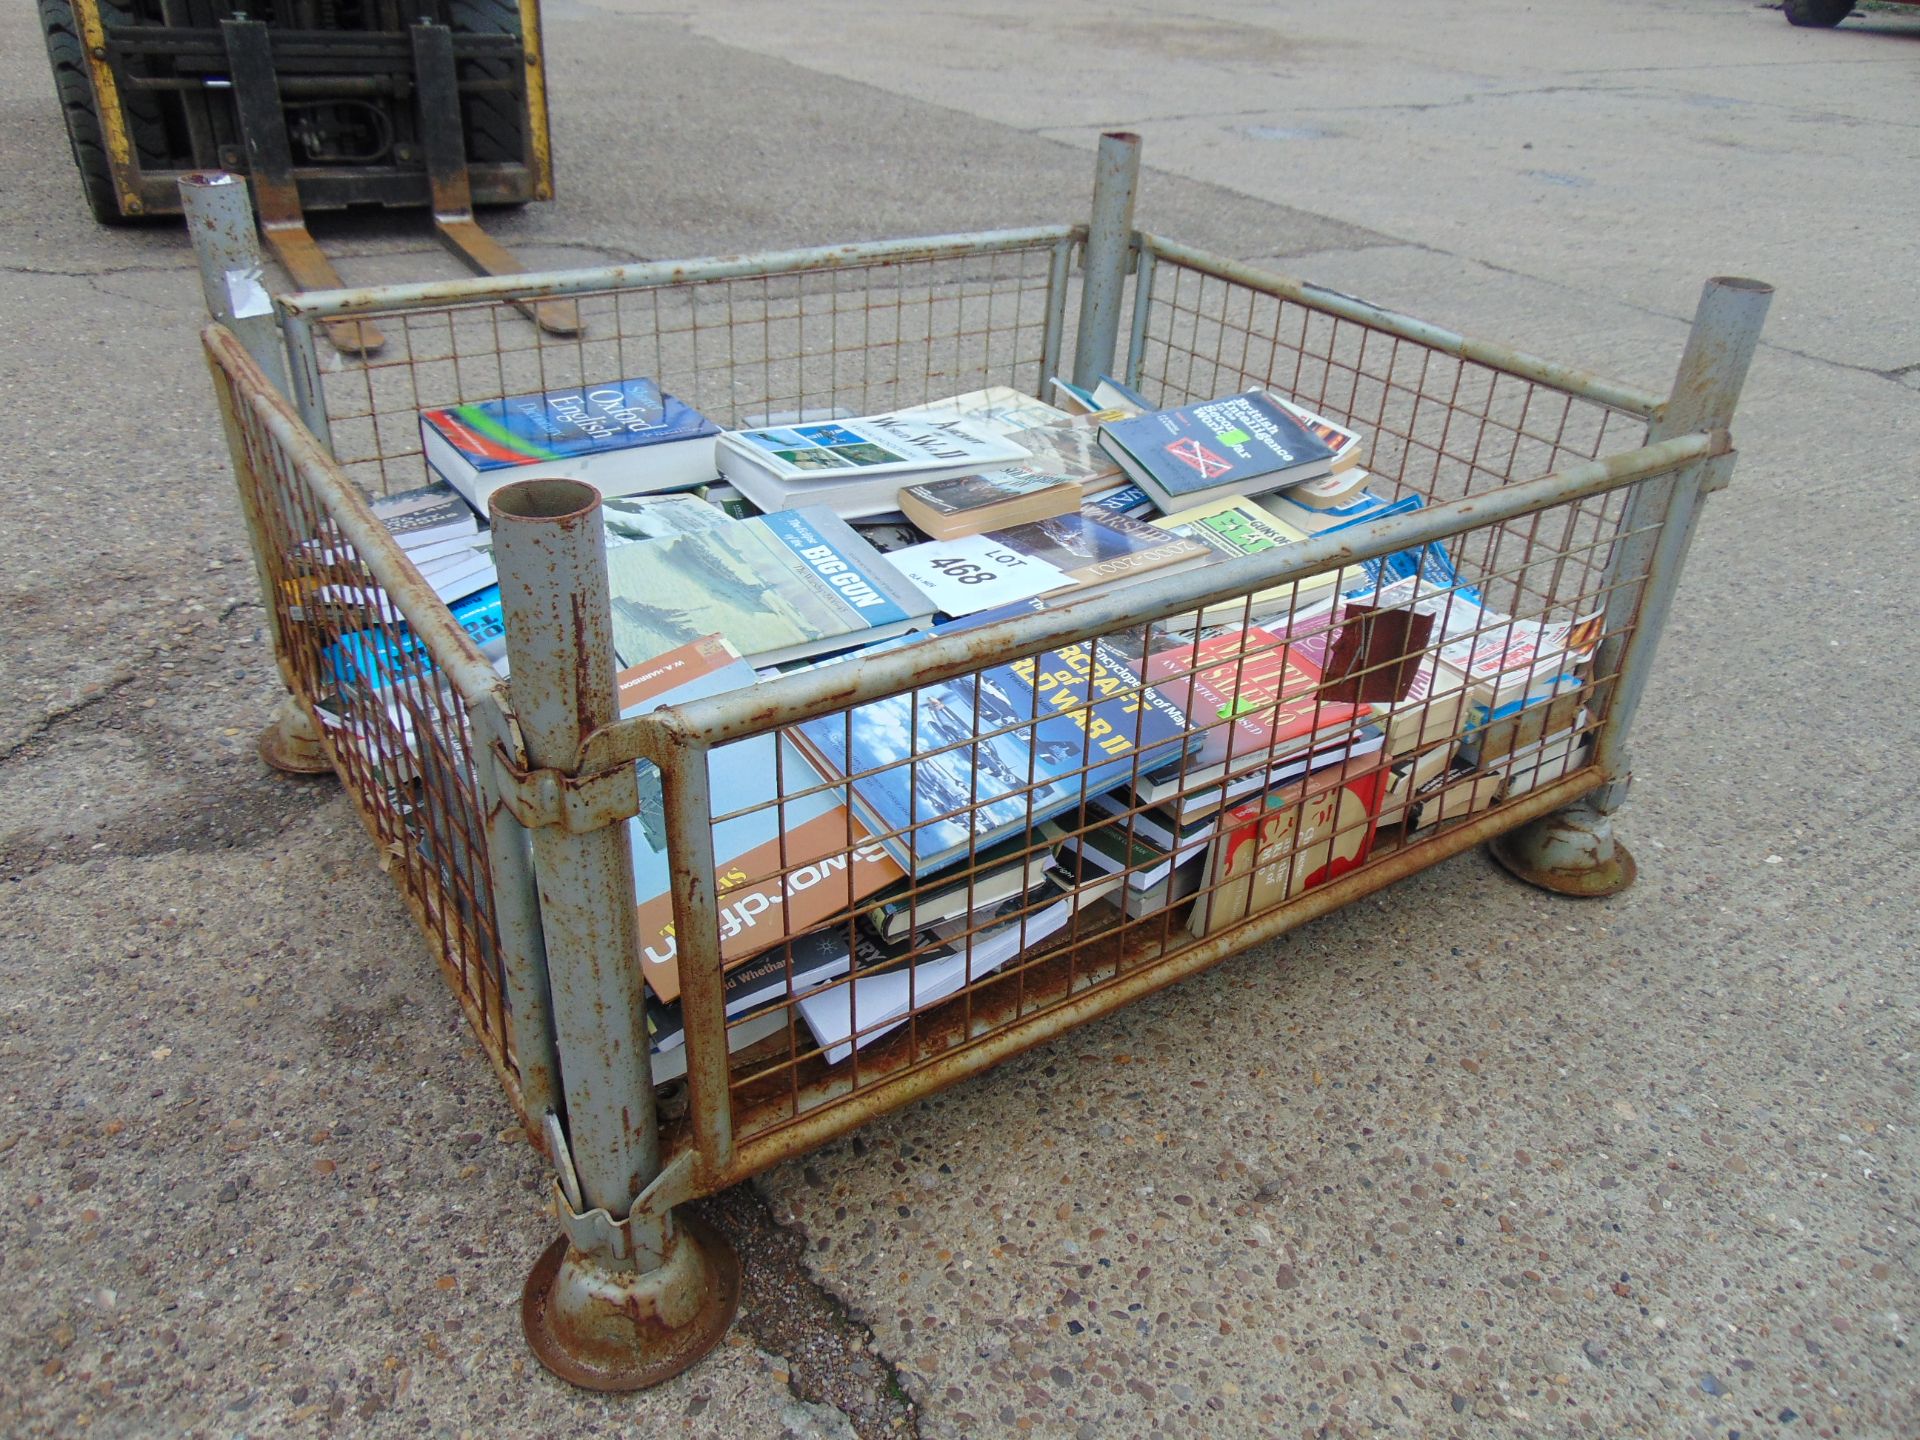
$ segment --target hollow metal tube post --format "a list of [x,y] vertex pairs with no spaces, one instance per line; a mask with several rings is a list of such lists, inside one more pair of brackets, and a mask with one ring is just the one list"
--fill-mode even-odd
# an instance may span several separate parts
[[289,393],[286,357],[272,300],[266,288],[253,210],[244,180],[224,171],[186,173],[177,182],[185,221],[199,265],[206,304],[211,316],[233,331],[279,393]]
[[1092,207],[1083,263],[1083,286],[1074,360],[1074,384],[1090,389],[1102,375],[1112,370],[1134,228],[1133,220],[1140,165],[1140,136],[1125,131],[1102,134],[1097,155]]
[[[1557,893],[1588,897],[1618,893],[1636,878],[1635,862],[1612,835],[1612,815],[1624,800],[1630,779],[1626,741],[1646,685],[1705,496],[1728,482],[1735,455],[1724,443],[1716,453],[1637,487],[1628,505],[1606,582],[1605,638],[1595,657],[1594,674],[1609,679],[1594,760],[1609,781],[1577,804],[1504,835],[1491,846],[1495,859],[1518,877]],[[1669,397],[1649,421],[1649,444],[1697,434],[1726,436],[1755,351],[1773,291],[1760,280],[1718,276],[1706,282]]]
[[[566,1124],[554,1201],[564,1234],[536,1262],[522,1295],[523,1330],[538,1359],[561,1377],[588,1388],[623,1391],[655,1384],[688,1367],[718,1341],[738,1304],[738,1266],[726,1241],[693,1217],[676,1218],[672,1206],[685,1195],[685,1164],[662,1172],[640,966],[631,856],[624,821],[610,818],[576,825],[558,817],[530,828]],[[510,484],[492,494],[490,508],[513,696],[530,767],[553,773],[560,790],[620,779],[637,805],[632,769],[582,775],[583,739],[616,716],[615,665],[600,493],[578,480],[548,479]]]
[[[266,291],[253,210],[244,181],[225,171],[187,173],[178,182],[183,214],[201,274],[204,300],[210,316],[237,337],[273,389],[284,396],[289,388],[286,356],[270,296]],[[234,450],[233,459],[243,510],[269,617],[273,617],[276,656],[287,691],[256,743],[257,754],[271,767],[291,775],[328,774],[332,766],[311,716],[296,698],[263,548],[269,544],[257,501],[242,477],[247,473],[243,452]],[[229,424],[230,444],[239,444],[239,430]],[[216,389],[225,392],[217,376]]]
[[[612,825],[577,833],[550,824],[531,831],[573,1163],[584,1205],[620,1218],[659,1170],[658,1131],[650,1084],[630,852],[623,827]],[[531,766],[572,775],[584,735],[616,718],[615,665],[599,492],[578,481],[519,482],[494,492],[490,507],[515,710]]]

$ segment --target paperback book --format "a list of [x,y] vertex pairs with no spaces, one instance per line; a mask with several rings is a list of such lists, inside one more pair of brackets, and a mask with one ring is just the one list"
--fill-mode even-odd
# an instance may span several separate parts
[[970,673],[800,724],[796,732],[822,771],[838,780],[851,776],[852,810],[906,872],[922,878],[1083,803],[1086,798],[1129,782],[1136,773],[1176,760],[1194,743],[1184,711],[1138,679],[1119,656],[1103,644],[1080,643]]
[[1169,512],[1228,497],[1255,495],[1329,474],[1333,450],[1263,392],[1254,390],[1211,401],[1154,412],[1102,426],[1101,443],[1127,474]]
[[1211,934],[1362,865],[1371,852],[1388,777],[1384,764],[1363,762],[1325,767],[1292,786],[1237,806],[1224,814],[1210,852],[1205,885],[1191,915],[1190,929],[1196,937]]
[[[768,733],[719,746],[709,755],[710,814],[723,817],[712,829],[721,962],[729,966],[857,911],[865,898],[902,880],[902,871],[847,812],[842,791],[830,789],[796,745]],[[674,1002],[680,991],[672,874],[667,841],[666,798],[657,769],[645,760],[638,764],[640,812],[628,822],[643,972],[649,991],[662,1002]],[[627,716],[754,684],[753,668],[715,636],[623,675]]]
[[1205,544],[1093,506],[1084,506],[1076,512],[995,533],[992,538],[1020,554],[1042,562],[1066,575],[1079,594],[1090,593],[1149,572],[1171,574],[1203,564],[1212,553]]

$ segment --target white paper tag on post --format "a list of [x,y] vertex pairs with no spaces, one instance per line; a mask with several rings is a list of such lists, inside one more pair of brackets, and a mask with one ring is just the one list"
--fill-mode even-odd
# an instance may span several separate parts
[[262,272],[257,269],[247,270],[234,269],[224,272],[232,318],[241,319],[273,314],[272,298],[262,282]]
[[1068,575],[1046,561],[1022,553],[990,535],[970,535],[947,541],[935,541],[890,552],[888,561],[926,594],[936,609],[956,618],[1068,587],[1073,583]]

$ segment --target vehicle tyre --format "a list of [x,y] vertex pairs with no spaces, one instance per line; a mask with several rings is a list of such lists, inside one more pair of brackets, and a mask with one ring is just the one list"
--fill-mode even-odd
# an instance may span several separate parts
[[[526,158],[520,103],[509,94],[506,98],[490,93],[462,97],[465,152],[471,164],[522,164]],[[458,33],[479,34],[502,33],[520,36],[521,30],[518,0],[450,0],[448,7],[449,28]],[[489,79],[514,79],[511,61],[493,62],[466,62]]]
[[1784,0],[1784,11],[1789,23],[1795,26],[1829,28],[1838,25],[1854,8],[1854,0]]
[[[121,212],[86,56],[70,0],[39,0],[38,8],[58,98],[86,203],[97,222],[114,225],[137,223],[142,217],[125,215]],[[164,164],[166,152],[164,124],[152,96],[122,93],[122,108],[137,156],[143,166]],[[113,16],[112,6],[102,6],[104,15]]]

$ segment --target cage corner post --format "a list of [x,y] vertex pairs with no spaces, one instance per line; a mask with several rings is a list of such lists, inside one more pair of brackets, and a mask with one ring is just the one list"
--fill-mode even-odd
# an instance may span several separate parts
[[[253,212],[244,182],[230,173],[216,171],[186,173],[178,181],[183,213],[201,275],[204,299],[210,317],[235,335],[271,385],[284,394],[288,389],[286,360],[271,300],[265,288]],[[216,375],[215,390],[224,413],[233,466],[257,576],[267,589],[265,609],[272,622],[275,654],[285,691],[256,743],[257,754],[270,768],[293,775],[331,774],[332,765],[315,722],[300,699],[291,677],[287,648],[277,622],[278,608],[270,588],[273,569],[264,562],[269,542],[259,499],[248,480],[252,473],[237,417],[225,413],[235,400]]]
[[1073,363],[1073,384],[1089,391],[1113,366],[1124,293],[1134,245],[1134,212],[1139,180],[1141,141],[1138,134],[1115,131],[1101,134],[1098,147],[1090,217],[1083,259],[1084,276]]
[[649,1060],[632,869],[624,821],[639,809],[633,765],[585,774],[582,758],[585,737],[615,719],[615,662],[599,491],[576,480],[551,479],[514,483],[495,492],[490,504],[514,703],[531,769],[518,778],[519,806],[531,838],[564,1116],[547,1127],[557,1169],[553,1203],[564,1234],[536,1261],[522,1295],[523,1329],[538,1359],[558,1376],[589,1389],[634,1390],[662,1382],[698,1361],[726,1332],[738,1302],[738,1260],[724,1236],[675,1209],[691,1190],[691,1153],[663,1168]]
[[1623,891],[1638,878],[1634,859],[1613,833],[1613,819],[1632,782],[1625,743],[1646,685],[1704,499],[1729,481],[1734,460],[1730,427],[1774,290],[1765,282],[1741,277],[1714,277],[1705,282],[1672,388],[1649,425],[1649,444],[1698,433],[1714,439],[1713,454],[1634,490],[1607,572],[1604,636],[1594,661],[1594,675],[1603,677],[1602,716],[1594,758],[1604,777],[1602,785],[1575,803],[1524,825],[1489,843],[1491,856],[1515,877],[1556,894],[1602,898]]

